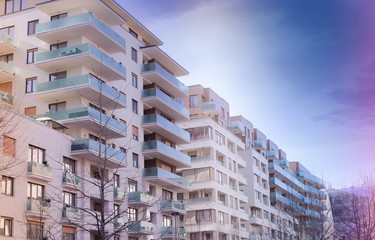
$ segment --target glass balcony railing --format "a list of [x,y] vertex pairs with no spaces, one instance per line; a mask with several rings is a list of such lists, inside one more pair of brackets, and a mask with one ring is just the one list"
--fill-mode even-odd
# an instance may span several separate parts
[[[83,43],[85,44],[81,44],[69,47],[54,50],[50,51],[41,52],[37,52],[35,58],[35,63],[40,63],[55,60],[69,56],[74,56],[84,54],[89,54],[99,62],[104,64],[108,66],[122,76],[125,76],[126,70],[124,66],[97,48],[93,45],[88,43]],[[86,63],[81,63],[84,64]]]
[[323,203],[322,203],[318,200],[314,198],[310,198],[306,197],[304,199],[304,203],[312,205],[316,207],[322,207],[323,205]]
[[[16,48],[16,44],[15,41],[13,37],[5,33],[1,33],[3,34],[0,34],[0,49],[1,51],[2,44],[6,44],[12,48]],[[2,50],[1,52],[3,52]]]
[[152,222],[144,221],[138,221],[136,222],[131,222],[127,225],[129,225],[129,231],[136,232],[150,232],[150,233],[154,232],[155,228],[155,226]]
[[28,198],[26,202],[26,211],[37,213],[39,213],[43,214],[47,213],[51,205],[49,200],[41,200]]
[[143,64],[142,67],[141,72],[144,73],[154,71],[160,75],[171,84],[176,88],[178,89],[186,95],[188,95],[188,87],[181,82],[179,80],[166,70],[160,65],[156,63],[150,63],[146,64]]
[[148,141],[144,142],[142,146],[142,150],[143,152],[152,151],[156,151],[177,160],[185,165],[191,165],[191,157],[183,153],[178,150],[171,147],[159,141],[155,140],[152,141]]
[[266,148],[266,142],[262,140],[255,140],[254,143],[254,148],[262,150],[265,150]]
[[191,157],[191,161],[193,162],[194,161],[199,161],[210,160],[213,158],[209,155],[205,155],[203,156]]
[[114,198],[119,199],[123,199],[125,196],[125,190],[123,188],[119,187],[114,187],[113,192],[113,194]]
[[219,115],[221,111],[220,106],[214,102],[212,101],[208,102],[202,102],[201,107],[201,111],[204,112],[208,112],[215,115]]
[[160,209],[163,210],[167,210],[165,209],[171,210],[175,209],[183,211],[186,211],[185,205],[184,201],[180,200],[161,200],[160,203]]
[[277,201],[282,203],[290,208],[294,208],[296,210],[300,213],[302,214],[306,214],[306,209],[295,203],[294,201],[290,200],[287,198],[276,192],[271,192],[270,195],[271,201]]
[[166,104],[177,111],[178,112],[183,115],[187,118],[189,118],[189,110],[186,108],[181,104],[175,100],[170,97],[159,89],[155,88],[152,88],[148,89],[144,89],[142,92],[142,98],[152,97],[156,97],[163,101]]
[[117,217],[115,218],[113,223],[115,228],[118,228],[124,226],[126,224],[125,219],[120,217]]
[[6,62],[2,61],[0,61],[0,75],[2,72],[7,74],[10,75],[14,76],[15,75],[15,71],[13,66],[10,64]]
[[268,179],[270,184],[274,184],[278,186],[283,189],[283,190],[292,194],[297,198],[302,201],[304,200],[304,196],[297,191],[292,188],[293,187],[288,186],[280,180],[276,178],[272,177]]
[[80,215],[80,211],[76,209],[73,207],[68,206],[64,206],[62,210],[62,217],[66,218],[70,220],[80,220],[81,216]]
[[191,181],[161,168],[155,167],[151,167],[153,168],[145,168],[143,171],[143,177],[157,177],[161,179],[165,179],[165,180],[174,182],[174,183],[182,186],[185,188],[191,188]]
[[53,31],[59,29],[72,27],[86,24],[90,24],[96,28],[113,41],[117,43],[120,47],[125,47],[125,39],[123,38],[109,27],[94,16],[90,13],[84,13],[82,14],[68,17],[44,23],[41,23],[36,26],[36,34],[40,34],[46,32]]
[[149,115],[144,115],[142,118],[142,124],[154,123],[158,124],[162,126],[169,131],[170,131],[181,138],[186,139],[184,140],[189,141],[190,139],[190,134],[186,131],[176,125],[160,115],[156,114],[147,114]]
[[9,93],[0,91],[0,101],[8,104],[13,105],[13,95],[12,97]]
[[60,90],[66,88],[73,88],[75,89],[86,85],[91,88],[95,89],[97,92],[110,97],[115,101],[119,102],[123,105],[126,105],[126,95],[123,94],[109,86],[103,83],[93,76],[89,74],[88,75],[84,75],[51,81],[42,83],[38,83],[36,86],[35,93],[39,93],[51,91],[56,90]]
[[98,111],[97,110],[90,107],[86,107],[88,108],[81,108],[73,109],[65,111],[52,112],[48,112],[44,114],[34,116],[34,118],[47,117],[48,117],[56,121],[72,120],[76,119],[77,120],[82,117],[88,117],[92,119],[92,121],[94,121],[99,123],[107,128],[110,128],[119,133],[124,133],[125,135],[126,127],[126,126],[118,121],[118,120],[112,118],[104,114],[102,114]]
[[[171,227],[161,227],[160,230],[160,234],[163,236],[170,235],[174,235],[174,227],[170,226]],[[180,227],[178,231],[179,231],[179,236],[182,237],[186,237],[187,233],[186,229],[184,227]]]
[[323,180],[309,173],[305,172],[298,172],[297,175],[297,177],[305,179],[308,181],[314,182],[315,183],[322,187],[324,187],[324,183]]
[[239,121],[231,121],[230,124],[230,128],[234,130],[240,131],[241,133],[245,133],[245,127],[243,123]]
[[196,203],[209,202],[213,201],[212,197],[203,197],[199,198],[195,198],[185,199],[183,200],[185,204],[186,203]]
[[296,178],[296,176],[295,176],[278,165],[279,164],[273,163],[269,163],[268,166],[270,170],[274,170],[284,177],[297,186],[302,189],[304,189],[305,185]]
[[108,159],[114,159],[119,163],[126,164],[126,154],[122,152],[112,148],[93,140],[87,139],[83,139],[79,140],[74,140],[71,146],[71,150],[72,152],[85,150],[92,152],[98,157],[99,155],[99,148],[100,150],[100,157]]
[[128,203],[144,203],[148,205],[150,205],[154,203],[155,201],[155,197],[147,193],[139,192],[130,192],[128,195]]
[[267,154],[268,158],[271,159],[279,159],[279,152],[275,150],[270,150],[272,151],[268,151]]
[[282,159],[278,161],[278,164],[281,166],[289,167],[289,161],[285,159]]
[[53,179],[52,178],[52,168],[49,166],[41,163],[35,162],[28,162],[28,168],[27,170],[28,174],[35,174],[40,176],[43,178]]
[[76,186],[80,185],[81,182],[81,178],[74,174],[70,172],[65,171],[63,174],[63,178],[62,182],[65,184],[71,184]]

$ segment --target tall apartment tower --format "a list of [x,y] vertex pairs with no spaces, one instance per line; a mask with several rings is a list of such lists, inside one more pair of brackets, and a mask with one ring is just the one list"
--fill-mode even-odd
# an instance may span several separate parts
[[[168,239],[185,237],[185,231],[178,215],[185,214],[184,202],[176,201],[177,194],[190,190],[190,181],[176,174],[176,169],[190,167],[190,157],[175,149],[178,144],[189,142],[189,134],[177,126],[176,122],[189,120],[188,110],[182,106],[182,99],[188,95],[188,88],[175,78],[189,73],[160,49],[161,41],[135,19],[114,0],[96,0],[84,1],[62,0],[51,1],[41,0],[0,0],[0,93],[2,102],[17,112],[15,119],[19,124],[15,130],[2,137],[2,152],[5,159],[20,160],[20,164],[0,172],[2,191],[0,195],[0,239],[4,236],[30,240],[54,237],[56,239],[99,239],[95,222],[99,218],[106,222],[105,233],[110,234],[127,226],[124,230],[113,236],[112,239]],[[107,180],[104,187],[99,184],[103,178]],[[106,216],[98,215],[102,209]]]
[[248,201],[244,193],[238,189],[247,184],[247,180],[240,172],[246,165],[245,161],[239,156],[238,152],[245,149],[245,144],[230,131],[229,104],[209,88],[205,88],[200,85],[189,86],[189,98],[185,100],[185,105],[189,107],[191,120],[181,123],[180,126],[190,133],[191,142],[180,146],[183,152],[191,156],[192,162],[192,168],[182,169],[182,176],[190,180],[192,183],[191,191],[178,195],[179,199],[184,200],[186,205],[185,227],[188,233],[188,239],[195,240],[210,240],[217,239],[221,240],[238,239],[248,239],[249,235],[245,226],[248,220],[248,215],[240,207]]
[[293,239],[295,232],[292,227],[292,218],[283,211],[272,206],[270,200],[270,194],[268,164],[266,148],[267,137],[258,129],[254,129],[252,123],[242,116],[231,116],[230,121],[231,131],[242,140],[246,147],[244,151],[238,152],[246,162],[246,168],[240,170],[247,180],[248,184],[239,188],[248,198],[248,202],[241,205],[241,209],[249,215],[249,223],[244,225],[249,233],[249,239],[255,240],[268,239]]

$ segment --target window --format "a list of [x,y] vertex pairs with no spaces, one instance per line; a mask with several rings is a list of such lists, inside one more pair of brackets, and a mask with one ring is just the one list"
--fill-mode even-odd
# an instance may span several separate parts
[[35,34],[36,30],[36,27],[39,22],[39,20],[32,20],[34,21],[29,21],[28,24],[28,28],[27,35],[31,35]]
[[75,174],[76,170],[76,161],[72,159],[65,157],[63,157],[63,166],[65,171],[68,172]]
[[128,220],[132,222],[137,221],[138,210],[135,208],[128,208]]
[[106,111],[103,109],[91,103],[89,103],[89,107],[94,109],[98,111],[99,112],[104,113],[102,114],[106,114]]
[[28,161],[33,162],[41,163],[45,162],[45,150],[31,145],[29,145],[28,154]]
[[137,50],[133,48],[131,48],[131,59],[136,62],[137,62]]
[[15,156],[15,146],[16,140],[12,138],[7,136],[3,136],[3,155],[13,157]]
[[59,14],[51,16],[51,21],[59,20],[60,19],[65,18],[69,15],[66,13],[62,13],[60,14]]
[[215,139],[216,143],[218,143],[220,145],[225,145],[225,137],[223,135],[216,131],[215,134]]
[[132,73],[132,85],[133,87],[138,88],[138,78],[136,74]]
[[30,6],[27,4],[27,0],[5,0],[5,14],[9,14],[15,12],[28,8]]
[[132,112],[138,114],[138,102],[136,100],[132,99]]
[[90,173],[91,177],[95,178],[96,179],[100,180],[103,178],[101,177],[108,178],[108,171],[102,168],[101,167],[99,171],[99,167],[96,165],[91,165],[90,168]]
[[76,229],[74,227],[70,227],[64,226],[62,228],[62,240],[74,240],[76,239],[75,236]]
[[197,108],[198,106],[198,95],[190,95],[189,98],[189,107],[193,108]]
[[33,48],[35,49],[28,49],[27,52],[27,59],[26,63],[29,64],[34,63],[35,61],[35,54],[38,50],[38,48]]
[[68,192],[65,192],[64,190],[63,195],[63,202],[65,205],[72,206],[72,207],[76,206],[76,194]]
[[121,152],[126,154],[127,152],[126,148],[122,147],[119,147],[119,148]]
[[12,63],[13,61],[13,54],[6,54],[8,55],[4,55],[0,56],[0,61],[8,63]]
[[51,43],[50,48],[51,52],[53,50],[55,50],[67,47],[67,42],[59,42],[61,43],[52,44]]
[[162,199],[165,200],[172,200],[173,196],[173,193],[170,191],[163,189],[162,190]]
[[24,112],[25,116],[27,116],[31,117],[35,115],[36,115],[36,106],[32,106],[34,107],[29,107],[25,108]]
[[137,140],[138,142],[138,128],[134,126],[132,126],[132,136],[133,140]]
[[130,28],[129,29],[129,33],[133,36],[138,39],[138,35],[135,31]]
[[130,179],[128,179],[128,192],[137,192],[137,181]]
[[29,182],[28,181],[27,190],[27,196],[29,199],[33,199],[42,200],[44,199],[44,186],[42,185],[37,184]]
[[113,174],[113,183],[114,187],[120,187],[120,176],[117,174]]
[[44,239],[43,238],[43,224],[39,222],[28,222],[27,225],[27,239],[34,240]]
[[218,212],[218,216],[219,220],[218,218],[218,223],[222,225],[225,223],[224,214],[223,212]]
[[203,221],[210,222],[212,219],[211,210],[207,209],[208,210],[200,210],[196,211],[196,219],[197,223],[199,223]]
[[167,216],[163,215],[163,227],[171,227],[172,225],[172,218],[171,216]]
[[8,217],[1,217],[0,220],[0,236],[12,236],[12,225],[13,219]]
[[66,71],[63,71],[59,72],[51,73],[49,76],[49,81],[53,81],[63,79],[67,77],[67,73]]
[[138,154],[134,153],[132,154],[133,166],[133,167],[138,168],[139,168],[139,158]]
[[1,183],[1,193],[5,195],[12,196],[13,196],[13,191],[14,179],[10,177],[4,176],[2,176]]
[[31,77],[33,78],[27,78],[26,81],[25,93],[29,93],[34,92],[34,88],[35,88],[37,82],[37,78],[35,77]]
[[101,142],[102,144],[106,144],[106,141],[104,139],[100,139],[100,138],[94,135],[90,134],[89,135],[89,139],[97,142]]
[[66,102],[61,102],[57,103],[49,104],[49,108],[50,112],[58,112],[65,111],[66,109]]
[[14,35],[14,26],[8,26],[10,27],[0,28],[0,34],[6,34],[13,37]]

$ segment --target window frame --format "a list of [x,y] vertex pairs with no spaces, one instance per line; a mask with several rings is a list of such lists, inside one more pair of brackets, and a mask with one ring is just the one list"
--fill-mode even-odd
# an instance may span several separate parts
[[36,27],[38,23],[39,25],[39,19],[35,19],[35,20],[28,21],[27,30],[27,34],[28,36],[33,35],[36,33]]
[[35,62],[35,54],[38,50],[38,48],[31,48],[33,49],[28,49],[27,51],[27,55],[26,64],[31,64]]
[[1,182],[1,192],[3,195],[10,196],[14,196],[14,178],[8,176],[2,175]]
[[25,87],[25,93],[33,93],[35,88],[35,86],[37,83],[37,77],[29,77],[31,78],[26,78]]

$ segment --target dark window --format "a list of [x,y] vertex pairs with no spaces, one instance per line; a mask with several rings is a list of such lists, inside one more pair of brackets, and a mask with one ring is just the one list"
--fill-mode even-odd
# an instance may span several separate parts
[[133,87],[138,88],[138,78],[136,74],[132,73],[132,85]]
[[51,43],[50,48],[51,52],[53,50],[55,50],[67,47],[67,42],[62,42],[60,43],[52,44]]
[[50,112],[58,112],[65,111],[66,109],[66,102],[58,102],[60,103],[49,104],[49,108]]
[[138,114],[138,102],[136,100],[132,99],[132,112]]
[[34,92],[34,89],[37,82],[37,78],[35,77],[31,77],[33,78],[27,78],[26,80],[25,93],[29,93]]
[[36,30],[36,27],[39,22],[39,20],[32,20],[34,21],[29,21],[28,24],[28,29],[27,33],[28,35],[32,35],[35,34]]
[[32,49],[27,50],[27,64],[34,63],[35,61],[35,53],[39,50],[36,48]]
[[35,146],[29,145],[28,152],[28,160],[29,162],[44,163],[45,161],[45,150],[41,148]]
[[133,36],[138,39],[138,35],[135,31],[130,28],[129,29],[129,33]]
[[54,21],[62,18],[66,18],[68,16],[67,13],[62,13],[60,14],[59,14],[51,16],[51,21]]
[[131,59],[136,62],[137,62],[137,50],[133,48],[131,48]]
[[44,200],[44,186],[39,184],[31,183],[29,182],[27,186],[27,197],[30,199]]
[[134,153],[133,153],[132,157],[133,157],[132,161],[133,159],[133,167],[138,168],[139,168],[139,158],[138,154]]
[[66,71],[63,71],[59,72],[51,73],[49,76],[49,81],[53,81],[61,79],[65,79],[67,77],[67,73]]

